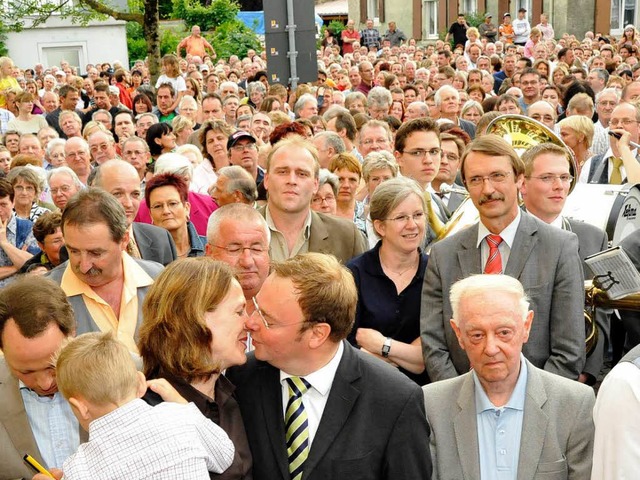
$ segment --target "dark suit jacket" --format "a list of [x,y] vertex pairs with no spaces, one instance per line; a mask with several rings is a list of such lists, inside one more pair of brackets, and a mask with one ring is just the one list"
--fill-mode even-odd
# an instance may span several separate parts
[[141,255],[142,259],[159,263],[165,266],[178,258],[176,248],[173,240],[168,231],[162,228],[143,223],[134,222],[132,225],[133,234],[137,245]]
[[[34,471],[23,462],[22,458],[27,452],[44,466],[47,466],[42,457],[31,429],[19,388],[18,380],[12,376],[3,358],[0,356],[0,480],[9,480],[23,478],[31,479],[34,475]],[[80,428],[80,442],[87,442],[87,433]]]
[[[368,244],[365,238],[352,221],[326,214],[311,211],[312,216],[309,240],[309,252],[323,253],[333,255],[344,264],[352,258],[368,250]],[[266,207],[261,207],[258,211],[264,216],[266,216]]]
[[[529,340],[524,346],[523,353],[535,366],[576,380],[583,370],[585,359],[584,326],[584,291],[582,263],[578,253],[578,240],[576,235],[546,224],[523,211],[522,215],[504,273],[520,280],[530,300],[530,307],[535,313]],[[481,250],[477,247],[478,223],[435,244],[432,248],[423,287],[421,309],[421,335],[426,367],[430,377],[434,381],[454,377],[469,370],[468,358],[460,346],[448,320],[453,317],[449,296],[450,287],[457,281],[470,275],[482,273]]]
[[[607,249],[608,245],[608,238],[606,232],[599,228],[584,222],[571,219],[566,219],[569,227],[568,229],[577,235],[579,244],[579,252],[580,258],[584,260],[586,257]],[[597,379],[603,364],[604,358],[604,351],[610,331],[610,320],[611,310],[600,308],[596,311],[595,320],[598,330],[598,341],[592,353],[586,359],[586,363],[583,371],[590,374]],[[592,280],[593,274],[583,261],[584,280]]]
[[[620,310],[620,316],[626,332],[626,336],[624,348],[627,351],[640,344],[640,311]],[[633,263],[636,269],[640,270],[640,230],[635,230],[622,240],[619,245],[627,254]]]
[[[417,385],[393,368],[343,342],[344,353],[336,373],[322,418],[307,459],[303,476],[303,480],[341,480],[376,479],[397,480],[404,479],[427,480],[431,478],[431,465],[428,442],[429,430],[424,409],[422,391]],[[289,480],[281,389],[279,370],[250,356],[246,365],[230,369],[228,376],[236,386],[236,391],[254,461],[254,480]]]
[[[590,478],[592,459],[594,427],[592,415],[595,399],[593,390],[589,387],[543,371],[528,363],[528,372],[517,476],[518,480],[581,480]],[[475,401],[475,387],[471,372],[459,377],[424,386],[425,407],[432,431],[430,443],[434,469],[434,479],[461,480],[478,480],[480,476],[480,464],[477,431],[477,417]]]

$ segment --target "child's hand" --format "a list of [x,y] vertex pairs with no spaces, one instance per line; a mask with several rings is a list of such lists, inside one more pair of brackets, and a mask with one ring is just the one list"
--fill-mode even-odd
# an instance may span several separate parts
[[174,387],[170,384],[165,379],[161,378],[162,379],[147,380],[147,387],[151,389],[154,392],[161,396],[164,401],[182,404],[186,404],[188,403],[185,398],[180,395]]
[[[59,469],[53,468],[47,470],[53,475],[55,479],[59,480],[63,478],[63,471]],[[34,476],[32,480],[51,480],[50,476],[43,474],[39,473]]]

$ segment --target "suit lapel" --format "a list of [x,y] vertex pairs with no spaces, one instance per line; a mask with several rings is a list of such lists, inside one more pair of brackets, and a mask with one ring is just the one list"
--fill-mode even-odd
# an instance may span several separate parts
[[519,480],[533,480],[535,475],[543,449],[549,418],[542,409],[547,400],[546,390],[539,374],[533,366],[527,360],[528,376],[524,409],[524,415],[518,465],[518,474],[517,476]]
[[480,478],[480,470],[477,437],[477,427],[475,403],[474,384],[472,374],[468,373],[461,388],[457,401],[460,410],[453,422],[456,443],[458,451],[458,455],[465,479],[473,480]]
[[481,259],[480,250],[477,246],[478,228],[478,223],[458,233],[460,237],[460,249],[457,254],[462,274],[461,278],[462,278],[475,274],[481,273]]
[[0,423],[4,424],[8,434],[17,451],[21,454],[28,453],[38,460],[41,464],[46,465],[38,448],[29,423],[17,380],[9,374],[7,365],[3,361],[0,365],[3,379],[0,382],[0,398],[7,399],[0,409]]
[[283,479],[289,479],[290,475],[289,472],[285,433],[282,400],[282,393],[279,375],[279,370],[265,364],[260,376],[260,387],[259,398],[265,399],[261,402],[263,416],[263,420],[266,426],[274,457],[279,467]]
[[536,237],[537,228],[536,221],[530,215],[525,212],[521,212],[521,217],[514,240],[513,246],[511,247],[509,257],[504,273],[515,278],[519,278],[527,262],[530,258],[530,254],[537,242],[537,235]]
[[315,212],[311,211],[312,218],[311,223],[309,241],[309,252],[331,253],[328,247],[328,243],[329,233],[321,217]]
[[343,342],[344,352],[332,384],[327,403],[304,468],[304,478],[308,478],[313,470],[318,464],[337,437],[347,420],[361,391],[353,383],[361,377],[360,362],[354,349],[348,343]]
[[[132,229],[133,235],[141,255],[144,258],[157,258],[159,255],[159,250],[153,246],[153,242],[152,238],[147,235],[143,230],[137,227],[136,223],[132,223]],[[150,251],[154,254],[149,255]]]

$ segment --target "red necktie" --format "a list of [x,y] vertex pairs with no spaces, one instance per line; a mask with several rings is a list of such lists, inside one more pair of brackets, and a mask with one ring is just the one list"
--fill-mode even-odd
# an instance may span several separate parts
[[502,261],[500,252],[498,247],[502,243],[503,239],[498,235],[490,234],[486,237],[485,237],[489,246],[489,256],[485,266],[484,274],[502,274]]

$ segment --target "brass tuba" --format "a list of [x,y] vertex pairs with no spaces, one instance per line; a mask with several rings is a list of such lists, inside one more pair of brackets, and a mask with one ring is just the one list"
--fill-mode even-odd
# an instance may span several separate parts
[[[573,191],[577,182],[577,165],[572,151],[555,133],[543,124],[524,115],[510,114],[505,114],[496,118],[488,124],[484,133],[498,135],[508,142],[520,156],[528,149],[542,143],[552,143],[561,147],[566,151],[570,166],[570,172],[573,178],[570,188],[569,193]],[[457,231],[478,221],[479,217],[468,210],[476,210],[468,199],[455,210],[447,223],[438,227],[438,240],[444,238]]]

